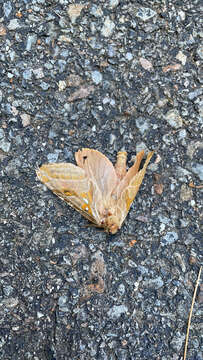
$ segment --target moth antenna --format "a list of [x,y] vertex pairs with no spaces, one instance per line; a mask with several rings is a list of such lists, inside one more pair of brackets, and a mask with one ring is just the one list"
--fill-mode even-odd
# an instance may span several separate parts
[[119,152],[118,152],[117,156],[117,160],[115,165],[115,169],[117,176],[120,179],[118,180],[122,180],[126,174],[126,166],[127,156],[127,152],[125,151],[121,151]]

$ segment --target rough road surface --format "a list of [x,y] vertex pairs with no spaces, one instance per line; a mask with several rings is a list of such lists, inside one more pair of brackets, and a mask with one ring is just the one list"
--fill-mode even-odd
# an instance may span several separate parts
[[[182,359],[189,311],[201,260],[200,246],[202,241],[201,228],[203,165],[202,159],[203,101],[202,81],[200,74],[203,57],[202,32],[200,18],[201,2],[194,0],[156,0],[136,1],[108,0],[75,2],[70,0],[9,0],[0,2],[0,254],[0,360],[175,360]],[[121,230],[112,237],[103,231],[89,226],[82,216],[59,199],[37,180],[35,170],[40,164],[50,162],[74,162],[74,152],[84,147],[94,148],[102,152],[114,163],[117,151],[126,149],[130,166],[138,150],[156,150],[140,190]],[[201,318],[202,292],[200,287],[194,307],[188,347],[187,360],[202,360],[201,343],[202,325]]]

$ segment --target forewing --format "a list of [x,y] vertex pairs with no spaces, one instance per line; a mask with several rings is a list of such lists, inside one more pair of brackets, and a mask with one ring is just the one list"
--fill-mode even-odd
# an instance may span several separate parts
[[95,186],[97,186],[101,193],[102,197],[107,197],[110,195],[117,184],[118,179],[113,165],[108,158],[98,151],[96,150],[84,148],[84,149],[78,151],[75,155],[76,161],[79,167],[81,167],[86,173],[87,177],[92,179]]
[[40,167],[36,172],[39,179],[42,182],[58,196],[64,200],[71,206],[81,213],[85,217],[89,220],[97,224],[99,221],[93,207],[92,200],[93,195],[92,192],[92,186],[83,169],[70,163],[53,163],[51,164],[45,164]]
[[146,170],[149,163],[154,153],[153,151],[149,153],[142,169],[133,176],[129,183],[123,190],[117,202],[117,215],[119,219],[120,223],[119,228],[122,224],[127,215],[131,205],[135,198],[145,175]]

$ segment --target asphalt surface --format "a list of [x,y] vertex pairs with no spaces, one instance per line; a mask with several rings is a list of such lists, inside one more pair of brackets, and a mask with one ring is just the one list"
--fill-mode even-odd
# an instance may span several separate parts
[[[182,360],[188,317],[195,285],[202,259],[202,196],[203,164],[202,160],[203,98],[201,71],[203,56],[201,17],[201,2],[193,0],[170,1],[89,1],[77,3],[66,0],[20,0],[16,1],[0,1],[0,229],[0,360],[77,360],[81,359],[116,360]],[[118,150],[128,151],[128,164],[132,166],[133,156],[140,150],[155,150],[140,190],[121,230],[112,236],[99,229],[89,226],[88,221],[42,185],[37,178],[35,170],[44,162],[75,162],[73,153],[84,147],[96,149],[104,153],[114,163]],[[187,360],[202,360],[202,285],[199,286],[193,312],[187,355]]]

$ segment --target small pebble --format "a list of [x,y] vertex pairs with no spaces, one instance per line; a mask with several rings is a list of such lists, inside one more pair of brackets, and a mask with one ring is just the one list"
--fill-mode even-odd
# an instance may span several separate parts
[[142,7],[138,9],[136,13],[136,16],[141,19],[141,20],[146,21],[152,18],[156,15],[156,12],[149,8],[146,8]]
[[127,306],[123,305],[115,305],[107,312],[109,313],[107,313],[110,318],[117,319],[123,314],[127,313],[128,311],[128,310]]
[[166,235],[162,238],[161,243],[162,246],[170,245],[174,243],[174,242],[178,240],[178,236],[177,232],[173,231],[166,233]]
[[22,124],[24,128],[25,127],[29,125],[30,125],[30,115],[25,113],[21,114],[20,116],[22,120]]
[[33,35],[28,35],[27,39],[26,48],[27,51],[31,51],[33,45],[35,45],[37,41],[37,35],[35,34],[31,34]]
[[197,163],[193,163],[191,168],[193,173],[194,173],[198,176],[201,181],[203,181],[203,164]]
[[104,22],[104,24],[101,30],[101,34],[105,37],[110,37],[112,34],[114,30],[115,26],[114,22],[107,16]]
[[166,115],[165,114],[165,118],[170,126],[176,129],[178,129],[178,128],[182,127],[183,123],[183,121],[179,114],[178,110],[174,109],[169,111],[168,111]]
[[45,91],[49,89],[50,85],[49,84],[45,82],[41,82],[40,85],[41,88]]
[[10,21],[7,27],[8,27],[8,29],[12,31],[17,29],[21,27],[20,23],[19,23],[18,19],[14,19],[10,20]]
[[102,74],[98,71],[94,71],[91,73],[92,81],[97,85],[102,82]]
[[8,18],[12,11],[12,5],[11,1],[8,1],[3,3],[2,1],[3,5],[3,10],[5,17],[6,17]]

